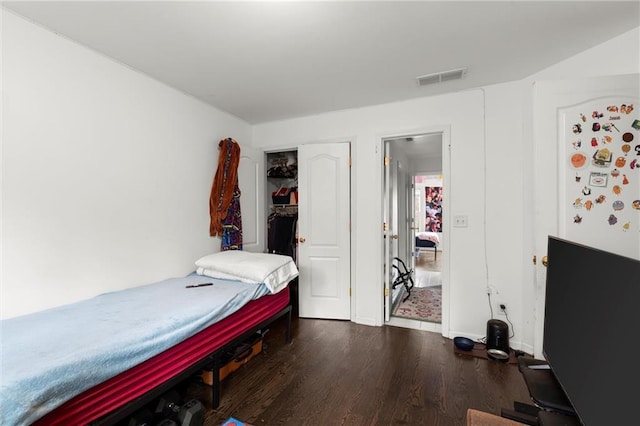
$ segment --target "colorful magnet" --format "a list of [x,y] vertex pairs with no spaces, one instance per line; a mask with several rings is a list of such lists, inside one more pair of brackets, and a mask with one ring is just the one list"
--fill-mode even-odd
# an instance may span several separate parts
[[606,135],[604,137],[603,135],[602,141],[603,143],[608,144],[612,142],[613,140],[612,136]]
[[607,186],[608,175],[605,173],[591,172],[590,175],[589,180],[589,184],[592,186],[603,187]]
[[619,110],[617,106],[615,105],[611,105],[607,107],[607,111],[612,112],[618,112]]
[[632,133],[628,132],[626,134],[625,132],[622,136],[623,141],[628,143],[634,140],[634,136]]
[[640,130],[640,120],[636,119],[630,126],[637,130]]
[[622,191],[621,192],[621,187],[619,185],[615,185],[612,187],[612,191],[615,195],[619,195]]
[[586,122],[587,121],[587,117],[582,113],[580,113],[580,117],[583,122]]
[[624,157],[617,157],[615,161],[615,166],[621,168],[626,164],[626,161]]
[[634,148],[635,152],[636,150],[636,155],[640,155],[640,145],[636,145]]
[[624,209],[624,204],[622,201],[618,200],[617,200],[613,202],[612,206],[615,211],[619,211]]
[[630,167],[632,170],[635,169],[637,161],[635,158],[632,162],[631,160]]
[[[596,132],[600,130],[601,129],[601,125],[598,123],[596,122],[592,124],[592,131]],[[605,130],[607,130],[606,127]],[[608,131],[610,131],[609,129]]]
[[575,168],[578,169],[585,167],[587,164],[587,157],[583,154],[579,152],[578,153],[574,153],[570,158],[571,165]]
[[625,185],[629,184],[629,181],[626,175],[627,174],[623,174],[623,178],[622,182],[624,186]]
[[638,210],[640,210],[640,199],[636,200],[634,200],[631,205],[633,209]]
[[610,225],[614,225],[616,224],[618,220],[616,216],[613,214],[611,214],[608,219],[609,226]]
[[593,111],[592,114],[592,118],[596,119],[601,118],[605,115],[604,114],[598,111]]
[[620,108],[620,112],[623,113],[630,114],[634,109],[633,103],[628,105],[622,104]]
[[606,196],[602,195],[601,195],[596,198],[596,204],[603,204],[606,200]]
[[587,200],[584,204],[584,208],[585,207],[587,211],[590,211],[593,206],[593,202],[591,200]]
[[593,147],[597,147],[598,145],[598,143],[597,138],[593,137],[591,140],[591,146]]
[[626,222],[623,226],[623,230],[626,231],[628,231],[630,228],[630,222]]
[[574,202],[573,203],[573,207],[576,208],[581,208],[583,207],[582,200],[581,198],[576,198]]
[[612,160],[612,152],[607,148],[603,148],[594,152],[593,156],[593,160],[592,162],[594,166],[603,167],[608,167]]
[[631,150],[631,146],[628,144],[623,144],[621,148],[621,149],[625,155]]
[[591,190],[588,186],[584,186],[582,191],[583,195],[587,196],[591,194]]
[[582,217],[580,215],[576,214],[574,217],[574,223],[579,224],[582,222]]
[[613,178],[617,178],[618,177],[620,173],[618,169],[613,169],[615,170],[611,171],[611,175]]
[[578,134],[582,132],[582,125],[578,123],[577,123],[573,125],[572,128],[573,133]]
[[576,150],[581,148],[582,144],[580,139],[577,140],[573,142],[572,143],[573,148],[576,149]]
[[579,183],[581,180],[581,176],[577,173],[576,172],[575,181]]

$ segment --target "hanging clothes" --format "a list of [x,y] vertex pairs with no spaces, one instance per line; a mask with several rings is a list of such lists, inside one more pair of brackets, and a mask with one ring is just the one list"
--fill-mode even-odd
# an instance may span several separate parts
[[222,222],[222,227],[221,250],[242,250],[243,246],[242,231],[242,223],[240,205],[240,190],[237,183],[236,183],[233,194],[233,197],[227,211],[227,215]]
[[296,239],[297,221],[297,215],[287,214],[283,214],[278,212],[270,213],[267,221],[268,231],[268,252],[273,253],[291,256],[295,262],[297,255],[296,249],[297,247]]
[[210,217],[210,236],[221,236],[221,250],[242,249],[242,229],[240,203],[240,192],[237,173],[240,157],[240,146],[233,138],[226,138],[219,142],[219,150],[218,165],[212,186],[209,203]]

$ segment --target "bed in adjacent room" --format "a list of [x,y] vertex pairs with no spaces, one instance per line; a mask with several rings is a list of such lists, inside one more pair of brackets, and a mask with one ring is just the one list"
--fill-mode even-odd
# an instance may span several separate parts
[[440,239],[438,233],[434,232],[417,232],[415,237],[416,257],[418,254],[420,249],[433,248],[434,250],[434,259],[437,259],[437,254],[438,246],[440,243]]
[[[112,424],[190,375],[213,363],[215,378],[219,354],[228,346],[263,328],[276,319],[291,313],[287,283],[298,275],[297,267],[289,256],[230,251],[203,257],[196,262],[197,272],[185,277],[169,279],[156,283],[100,295],[90,299],[40,312],[2,321],[2,386],[0,390],[0,425],[31,424]],[[213,380],[214,406],[219,401],[219,380]]]

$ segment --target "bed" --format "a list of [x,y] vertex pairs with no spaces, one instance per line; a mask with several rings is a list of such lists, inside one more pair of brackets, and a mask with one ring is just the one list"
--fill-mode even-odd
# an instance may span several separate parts
[[213,364],[214,382],[212,387],[214,407],[219,404],[220,384],[218,379],[219,357],[224,351],[283,316],[288,318],[286,338],[289,343],[291,311],[287,283],[296,277],[298,272],[290,256],[238,252],[217,253],[198,260],[196,273],[130,289],[108,293],[80,302],[2,321],[2,385],[0,389],[0,425],[32,424],[115,424],[181,381]]
[[434,260],[438,259],[437,258],[437,252],[440,241],[438,233],[432,232],[417,232],[415,238],[416,254],[416,258],[418,254],[420,249],[425,248],[434,248]]

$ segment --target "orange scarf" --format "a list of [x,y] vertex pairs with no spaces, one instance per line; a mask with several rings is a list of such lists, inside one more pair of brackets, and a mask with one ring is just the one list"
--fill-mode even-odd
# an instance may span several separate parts
[[210,213],[210,236],[222,236],[222,221],[226,217],[229,206],[233,197],[234,189],[237,184],[237,171],[240,158],[240,146],[233,138],[222,139],[219,143],[219,153],[217,170],[212,185],[209,203]]

